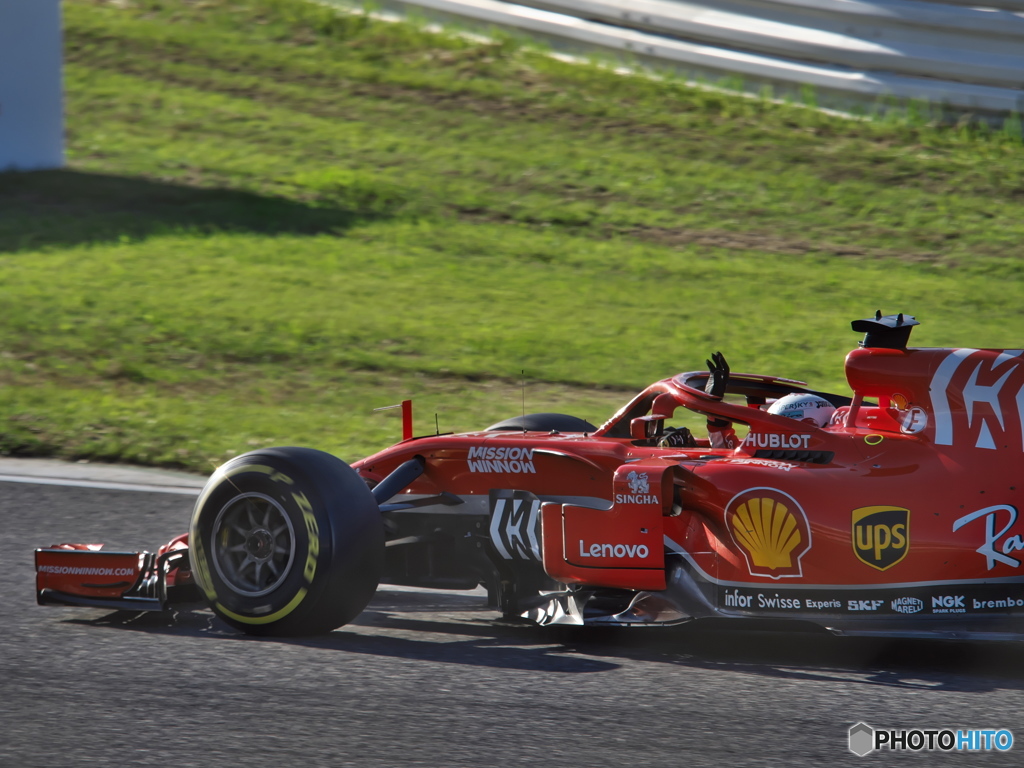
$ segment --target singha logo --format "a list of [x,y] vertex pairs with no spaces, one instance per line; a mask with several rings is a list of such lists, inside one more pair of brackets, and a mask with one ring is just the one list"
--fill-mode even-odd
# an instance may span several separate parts
[[648,474],[631,471],[627,476],[630,492],[634,494],[649,494]]

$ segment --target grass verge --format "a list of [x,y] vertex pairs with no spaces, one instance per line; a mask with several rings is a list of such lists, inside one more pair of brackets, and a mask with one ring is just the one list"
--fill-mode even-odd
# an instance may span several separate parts
[[0,451],[175,465],[201,470],[254,444],[311,444],[353,459],[397,437],[394,421],[370,409],[412,396],[428,422],[437,411],[442,430],[477,428],[520,411],[518,378],[526,370],[530,411],[561,410],[601,422],[635,388],[680,370],[697,368],[712,349],[725,350],[736,370],[778,374],[841,390],[843,354],[857,341],[846,323],[880,308],[915,313],[925,322],[914,341],[929,345],[1020,346],[1023,266],[1019,258],[1024,152],[1017,137],[971,128],[857,121],[561,62],[503,39],[484,43],[351,15],[294,0],[66,1],[68,171],[0,176]]

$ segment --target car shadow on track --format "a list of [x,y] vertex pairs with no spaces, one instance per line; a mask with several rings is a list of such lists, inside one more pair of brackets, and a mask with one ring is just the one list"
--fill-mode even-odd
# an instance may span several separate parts
[[908,639],[840,638],[823,631],[770,628],[754,623],[699,623],[669,628],[539,627],[533,624],[502,620],[477,597],[399,595],[383,593],[354,623],[317,638],[263,638],[246,636],[220,621],[209,611],[184,611],[171,615],[116,612],[91,619],[66,619],[70,623],[232,642],[275,643],[391,658],[559,674],[600,673],[634,662],[659,663],[684,668],[726,671],[784,680],[827,681],[912,690],[971,692],[1024,689],[1024,644],[991,642],[979,643]]
[[766,630],[756,627],[746,630],[739,625],[728,629],[697,624],[658,631],[656,638],[641,629],[646,639],[636,639],[637,630],[615,630],[604,638],[578,635],[566,642],[567,647],[591,656],[619,660],[638,658],[698,669],[729,671],[785,680],[842,682],[911,690],[970,692],[1024,689],[1024,646],[1002,643],[974,643],[937,640],[835,637],[824,631]]
[[[484,624],[474,627],[460,622],[432,623],[428,640],[414,634],[421,629],[415,622],[394,627],[386,621],[372,621],[378,617],[372,612],[359,618],[364,621],[370,619],[372,623],[354,624],[317,637],[291,638],[249,636],[235,630],[207,611],[197,612],[181,612],[174,615],[116,612],[92,619],[66,619],[67,623],[115,628],[154,634],[189,636],[231,642],[273,643],[350,653],[463,665],[569,674],[602,672],[617,668],[620,664],[607,660],[588,658],[560,644],[535,633],[536,643],[521,634],[509,634],[509,627],[494,626],[489,631]],[[358,631],[370,627],[372,632]]]

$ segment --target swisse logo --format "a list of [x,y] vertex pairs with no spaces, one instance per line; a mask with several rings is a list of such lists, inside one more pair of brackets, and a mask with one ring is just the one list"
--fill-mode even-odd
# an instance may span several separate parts
[[625,558],[647,558],[650,553],[649,547],[642,544],[637,545],[617,544],[605,544],[593,543],[588,546],[580,539],[579,544],[579,551],[580,557],[595,557],[620,559]]
[[499,472],[510,473],[536,473],[533,461],[533,449],[513,447],[474,447],[469,449],[468,458],[468,470],[473,473],[482,472],[495,473]]
[[932,613],[966,613],[965,601],[965,597],[961,595],[955,596],[935,596],[931,597]]
[[751,433],[743,440],[743,445],[751,448],[774,449],[807,449],[811,438],[808,434]]
[[909,548],[909,510],[890,506],[871,506],[854,510],[852,514],[852,539],[855,556],[862,562],[879,570],[887,570],[905,558]]
[[781,610],[788,609],[801,609],[801,598],[791,598],[781,597],[779,594],[769,595],[758,593],[757,598],[757,607],[765,609],[777,609]]
[[917,598],[911,597],[903,597],[892,600],[890,604],[892,610],[904,614],[912,614],[920,612],[924,607],[923,601]]

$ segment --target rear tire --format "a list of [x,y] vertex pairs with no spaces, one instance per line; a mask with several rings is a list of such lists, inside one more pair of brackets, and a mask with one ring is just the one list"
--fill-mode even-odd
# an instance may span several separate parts
[[215,613],[230,625],[248,634],[296,636],[326,633],[352,620],[364,609],[377,588],[384,561],[384,527],[379,508],[364,481],[347,464],[326,453],[311,448],[268,448],[241,455],[222,466],[209,480],[195,507],[190,528],[190,544],[193,573]]

